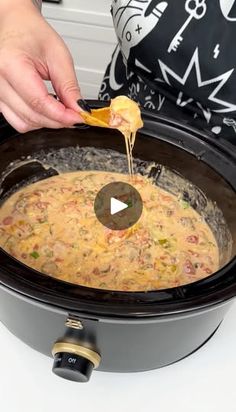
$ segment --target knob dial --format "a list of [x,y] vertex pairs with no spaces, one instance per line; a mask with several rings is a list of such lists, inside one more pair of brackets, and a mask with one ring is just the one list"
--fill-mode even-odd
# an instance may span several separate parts
[[100,355],[96,352],[86,347],[79,345],[73,344],[66,342],[58,342],[53,345],[52,353],[54,357],[53,372],[57,375],[65,379],[73,381],[82,382],[88,382],[92,373],[93,369],[98,367],[101,359]]

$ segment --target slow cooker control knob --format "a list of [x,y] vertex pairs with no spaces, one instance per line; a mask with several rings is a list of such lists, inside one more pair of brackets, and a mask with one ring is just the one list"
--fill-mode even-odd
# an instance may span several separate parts
[[100,363],[101,359],[100,355],[96,352],[90,349],[80,345],[74,344],[67,342],[56,342],[53,347],[52,352],[54,357],[53,372],[57,375],[65,379],[73,381],[82,382],[88,382],[92,373],[93,369],[98,367]]

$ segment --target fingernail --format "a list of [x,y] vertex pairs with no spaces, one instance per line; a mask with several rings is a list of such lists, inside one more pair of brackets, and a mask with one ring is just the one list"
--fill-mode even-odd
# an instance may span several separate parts
[[82,123],[77,123],[79,124],[74,124],[73,127],[79,129],[86,129],[90,127],[89,125]]
[[91,113],[91,110],[88,104],[85,100],[81,99],[80,98],[77,102],[77,103],[80,107],[81,109],[90,113]]

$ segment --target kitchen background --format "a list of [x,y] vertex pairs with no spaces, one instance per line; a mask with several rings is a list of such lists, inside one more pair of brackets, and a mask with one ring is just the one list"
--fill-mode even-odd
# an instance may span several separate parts
[[111,0],[58,0],[53,1],[43,1],[43,14],[56,31],[60,34],[66,43],[70,50],[74,60],[77,76],[81,87],[82,95],[86,98],[97,98],[98,93],[105,69],[108,64],[116,42],[116,38],[110,13]]

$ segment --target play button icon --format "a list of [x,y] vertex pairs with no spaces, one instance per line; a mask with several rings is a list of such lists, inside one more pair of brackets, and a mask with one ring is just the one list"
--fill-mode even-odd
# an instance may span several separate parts
[[123,230],[132,227],[139,219],[142,213],[143,206],[141,197],[138,191],[130,184],[122,182],[115,182],[105,185],[97,194],[94,204],[94,209],[97,219],[106,227],[113,230]]
[[117,199],[112,197],[111,199],[110,206],[110,211],[111,215],[113,215],[122,211],[129,207],[126,203],[122,202],[121,201]]

